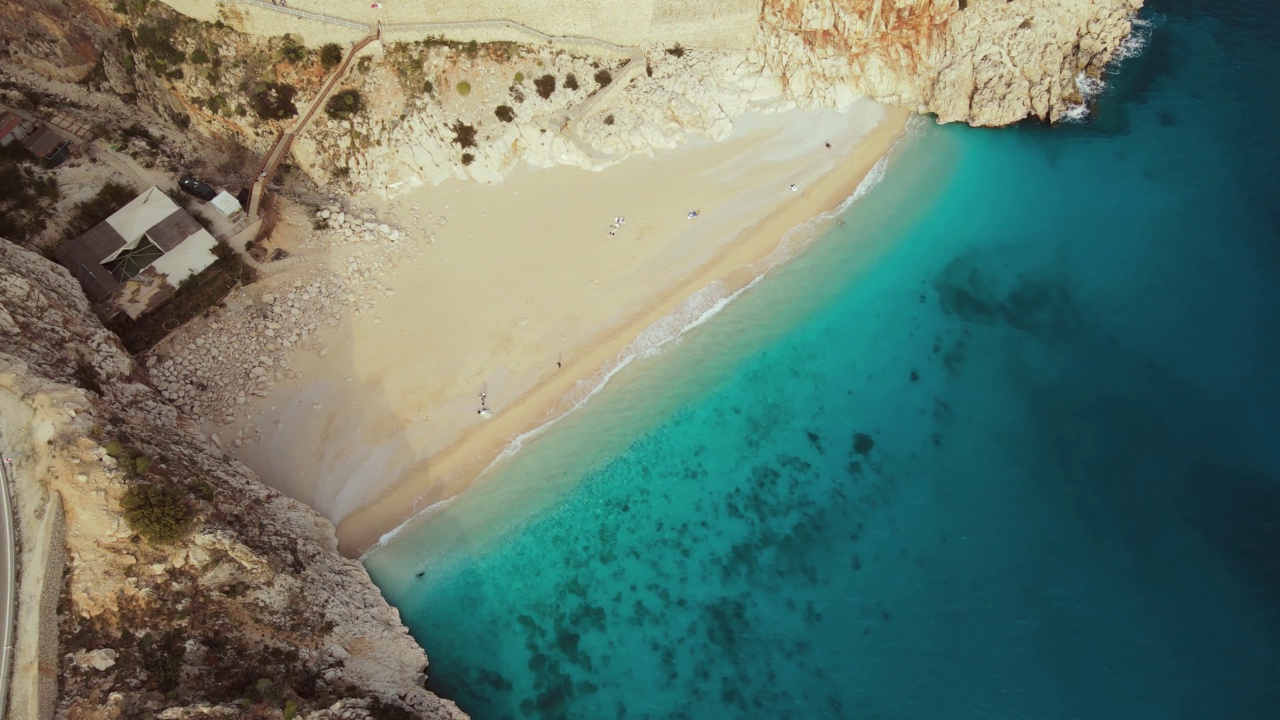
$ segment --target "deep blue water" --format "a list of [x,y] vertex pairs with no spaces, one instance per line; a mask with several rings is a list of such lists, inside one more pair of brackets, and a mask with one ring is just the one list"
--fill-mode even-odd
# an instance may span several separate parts
[[1280,181],[1277,137],[1280,5],[1258,1],[1150,2],[1147,46],[1116,69],[1088,125],[987,130],[929,126],[896,153],[885,181],[854,207],[840,227],[659,359],[644,363],[473,491],[371,557],[367,566],[432,658],[431,685],[480,720],[504,718],[1280,718]]

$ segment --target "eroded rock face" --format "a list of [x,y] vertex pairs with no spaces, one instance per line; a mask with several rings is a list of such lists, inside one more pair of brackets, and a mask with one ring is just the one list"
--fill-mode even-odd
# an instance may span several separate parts
[[[465,717],[455,706],[423,689],[427,659],[358,563],[338,556],[333,525],[310,509],[265,487],[247,467],[225,458],[178,427],[179,414],[142,380],[144,372],[98,322],[65,269],[0,239],[0,414],[25,421],[5,424],[6,451],[13,456],[19,507],[43,507],[43,498],[57,493],[64,508],[68,571],[58,627],[59,689],[56,717],[276,717],[290,702],[301,718]],[[138,538],[122,518],[121,499],[127,487],[140,482],[177,487],[196,514],[191,531],[177,543],[160,546]],[[19,519],[20,545],[35,546],[34,525]]]
[[964,122],[985,126],[1005,125],[1030,116],[1055,122],[1082,99],[1077,83],[1080,76],[1098,76],[1131,31],[1130,19],[1142,5],[1142,0],[766,0],[762,9],[760,36],[751,57],[764,65],[764,77],[773,78],[802,106],[829,106],[836,103],[835,89],[847,86],[885,103],[936,114],[941,122]]

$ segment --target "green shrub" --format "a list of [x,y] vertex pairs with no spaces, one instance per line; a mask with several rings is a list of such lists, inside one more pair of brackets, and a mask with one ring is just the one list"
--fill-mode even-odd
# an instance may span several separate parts
[[514,76],[514,82],[519,83],[524,81],[525,77],[522,72],[517,72]]
[[600,69],[595,73],[594,78],[597,83],[602,87],[609,85],[612,81],[611,73],[606,69]]
[[280,120],[296,116],[297,108],[293,101],[296,91],[293,86],[281,83],[263,81],[256,84],[250,96],[250,101],[255,112],[260,118],[268,120]]
[[151,462],[150,459],[145,456],[139,456],[134,459],[134,465],[133,470],[138,475],[145,475],[149,470]]
[[341,63],[343,55],[342,48],[336,43],[327,43],[320,48],[320,61],[323,68],[328,69],[335,67]]
[[158,544],[169,544],[183,537],[189,531],[194,515],[183,493],[174,486],[151,483],[135,483],[126,490],[121,500],[125,520],[132,530],[150,542]]
[[514,109],[509,106],[505,105],[500,105],[495,110],[496,117],[501,121],[511,123],[515,117]]
[[282,58],[290,62],[295,63],[301,62],[307,57],[308,51],[306,47],[289,34],[285,34],[282,39],[281,50],[281,54]]
[[556,88],[556,78],[552,75],[546,74],[533,81],[538,95],[544,99],[548,99],[554,92]]
[[190,61],[195,64],[205,64],[209,63],[210,59],[209,55],[202,49],[197,49],[190,54]]
[[460,95],[464,96],[468,95],[471,89],[470,84],[466,81],[460,81],[456,86],[457,91]]
[[464,166],[469,166],[474,161],[475,157],[472,153],[464,153],[461,157],[461,161]]
[[362,73],[366,73],[370,70],[372,63],[372,59],[367,56],[359,58],[356,65],[358,71]]
[[331,119],[347,119],[364,109],[362,97],[357,89],[348,89],[338,92],[329,98],[325,106],[325,112]]
[[435,87],[431,80],[425,80],[423,83],[423,91],[427,94],[435,94]]
[[577,79],[575,73],[568,73],[563,84],[568,90],[576,90],[580,87]]

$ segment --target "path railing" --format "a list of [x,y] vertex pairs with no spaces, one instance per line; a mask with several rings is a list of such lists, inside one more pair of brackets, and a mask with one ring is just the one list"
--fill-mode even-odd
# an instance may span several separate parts
[[2,561],[5,567],[4,588],[4,606],[0,610],[0,615],[3,619],[3,625],[0,629],[0,643],[4,643],[0,654],[0,720],[6,716],[8,686],[11,671],[13,635],[17,617],[15,603],[17,566],[16,555],[15,519],[12,512],[12,505],[9,493],[10,481],[8,456],[3,447],[3,438],[0,438],[0,482],[4,485],[0,489],[0,513],[4,513],[0,523],[4,525],[4,531],[0,538],[0,543],[4,544]]

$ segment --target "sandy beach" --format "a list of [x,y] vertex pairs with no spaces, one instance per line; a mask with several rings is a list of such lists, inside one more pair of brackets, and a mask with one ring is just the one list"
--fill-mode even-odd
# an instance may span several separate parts
[[709,305],[748,284],[762,273],[786,232],[843,202],[902,133],[909,113],[863,101],[847,113],[787,113],[742,116],[731,139],[716,144],[702,139],[652,158],[632,158],[599,174],[574,168],[520,169],[498,186],[456,182],[416,190],[379,209],[411,225],[410,208],[448,218],[430,247],[377,278],[389,291],[375,305],[316,337],[325,354],[299,353],[293,365],[300,376],[251,401],[264,437],[232,451],[279,490],[309,504],[336,522],[342,553],[356,557],[420,510],[461,493],[517,439],[574,407],[644,344],[677,331]]

